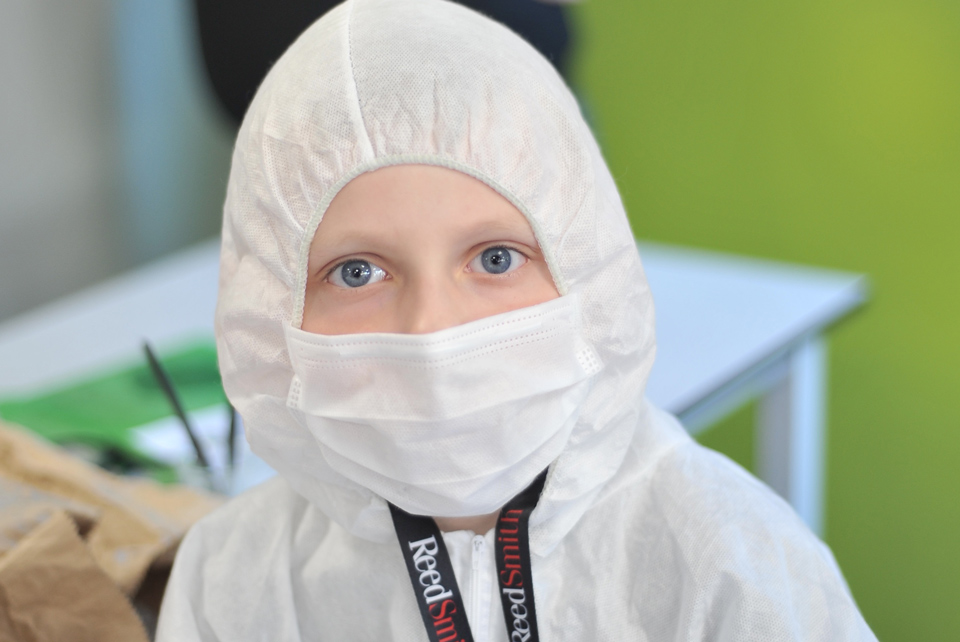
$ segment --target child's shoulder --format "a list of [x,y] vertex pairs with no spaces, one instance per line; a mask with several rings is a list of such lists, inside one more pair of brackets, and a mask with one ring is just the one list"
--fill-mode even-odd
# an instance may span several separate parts
[[815,558],[831,567],[835,564],[829,550],[806,525],[789,504],[762,482],[724,455],[704,447],[684,435],[654,458],[645,458],[640,454],[629,457],[611,490],[600,504],[611,502],[621,507],[629,530],[656,533],[690,564],[699,567],[719,567],[728,562],[768,565],[768,556],[776,549]]
[[762,482],[727,457],[700,445],[689,436],[673,416],[653,408],[653,421],[637,434],[621,468],[598,504],[617,503],[634,520],[642,522],[653,520],[663,528],[679,536],[695,533],[702,539],[722,538],[725,533],[750,532],[776,538],[792,539],[819,547],[820,543],[789,504]]
[[[229,586],[238,582],[257,582],[267,580],[265,574],[273,576],[272,581],[282,582],[290,566],[298,561],[298,541],[322,542],[330,532],[331,520],[293,489],[287,480],[278,475],[234,497],[194,524],[181,542],[175,563],[174,572],[189,585],[216,583]],[[270,564],[250,564],[249,560],[270,558]]]
[[[830,551],[777,494],[732,461],[669,427],[664,439],[639,436],[614,480],[567,538],[568,559],[583,559],[588,567],[605,569],[601,580],[589,574],[580,581],[596,594],[603,594],[609,585],[630,596],[637,620],[634,624],[656,632],[652,639],[669,638],[679,625],[686,633],[682,639],[731,639],[720,630],[733,631],[732,639],[795,639],[789,632],[803,632],[803,639],[875,639],[859,614]],[[602,599],[617,600],[616,590]]]
[[188,532],[180,546],[168,584],[161,610],[157,640],[245,639],[244,630],[253,630],[265,613],[270,613],[278,627],[276,639],[297,640],[295,608],[290,596],[290,566],[299,562],[296,556],[296,535],[322,539],[329,528],[329,520],[292,489],[284,479],[275,477],[237,496],[196,523]]

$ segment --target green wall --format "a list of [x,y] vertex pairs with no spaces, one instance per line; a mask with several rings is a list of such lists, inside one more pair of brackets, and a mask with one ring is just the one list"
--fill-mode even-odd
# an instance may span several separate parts
[[[883,641],[960,640],[960,264],[960,4],[954,0],[832,1],[691,0],[661,3],[634,0],[588,0],[574,10],[581,48],[574,77],[586,101],[638,237],[863,272],[870,276],[873,290],[870,306],[831,332],[827,538],[869,623]],[[750,412],[747,408],[711,431],[704,439],[749,464]]]

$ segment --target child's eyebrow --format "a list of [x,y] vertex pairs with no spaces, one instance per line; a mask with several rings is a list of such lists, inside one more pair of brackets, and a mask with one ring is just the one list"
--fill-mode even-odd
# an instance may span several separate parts
[[[463,236],[471,238],[484,239],[491,241],[512,239],[538,249],[539,245],[538,240],[527,222],[523,219],[507,221],[500,220],[478,223],[466,228],[462,232]],[[486,241],[481,240],[476,242],[481,243]]]
[[[375,252],[379,248],[389,249],[396,242],[392,236],[362,228],[338,229],[331,230],[319,237],[320,242],[312,247],[313,258],[319,259],[357,252]],[[501,240],[512,240],[539,249],[537,239],[529,225],[522,217],[516,220],[504,221],[500,219],[494,220],[480,221],[457,230],[456,235],[472,244],[476,244]]]

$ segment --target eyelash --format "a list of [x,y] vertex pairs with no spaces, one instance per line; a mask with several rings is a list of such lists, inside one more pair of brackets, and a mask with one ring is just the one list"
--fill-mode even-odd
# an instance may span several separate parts
[[496,243],[482,247],[478,252],[478,255],[490,249],[498,248],[502,248],[515,251],[520,254],[526,259],[529,260],[529,255],[524,251],[518,247],[508,243]]
[[[519,248],[511,244],[503,243],[494,243],[483,247],[477,251],[467,264],[471,263],[489,249],[502,248],[516,252],[522,256],[528,262],[530,259],[529,255]],[[358,257],[349,257],[340,261],[326,272],[323,278],[324,281],[328,281],[339,270],[343,268],[343,266],[352,261],[365,261],[381,270],[376,264]],[[486,273],[490,276],[504,276],[494,274]],[[388,276],[390,274],[383,270]]]
[[524,262],[515,268],[501,274],[480,271],[478,272],[493,277],[504,277],[514,272],[524,265],[530,258],[527,253],[516,247],[510,244],[500,243],[494,243],[483,247],[477,251],[468,263],[468,266],[479,259],[484,253],[492,249],[502,248],[518,254],[523,258]]
[[359,289],[371,283],[366,283],[353,287],[345,283],[340,285],[331,281],[344,266],[352,262],[362,262],[367,264],[371,269],[370,279],[377,279],[371,282],[376,283],[386,279],[389,275],[383,268],[369,260],[355,257],[348,257],[335,265],[326,273],[323,280],[332,284],[341,289]]

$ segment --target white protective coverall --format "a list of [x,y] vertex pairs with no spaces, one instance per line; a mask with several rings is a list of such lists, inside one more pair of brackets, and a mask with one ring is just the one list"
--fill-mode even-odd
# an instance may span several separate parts
[[[238,136],[227,193],[216,326],[220,364],[227,393],[241,412],[252,449],[281,475],[238,497],[196,525],[181,544],[163,605],[157,638],[163,642],[270,640],[427,640],[426,634],[385,501],[331,469],[316,440],[290,412],[286,402],[293,375],[283,328],[301,323],[309,246],[323,212],[339,189],[361,172],[400,163],[432,164],[464,171],[493,187],[528,217],[561,295],[578,293],[587,337],[604,363],[560,457],[553,464],[529,530],[539,628],[543,640],[758,641],[873,640],[831,555],[785,502],[731,461],[694,443],[674,418],[645,402],[644,389],[655,353],[653,305],[636,247],[614,182],[572,95],[547,61],[511,31],[467,9],[441,0],[347,0],[310,27],[278,61],[259,89]],[[497,592],[492,537],[461,531],[444,534],[476,642],[508,639]]]

